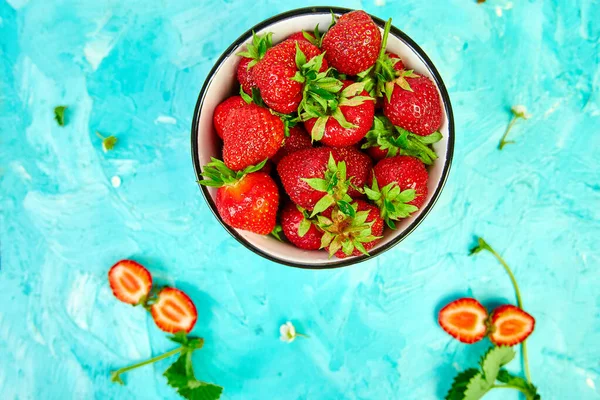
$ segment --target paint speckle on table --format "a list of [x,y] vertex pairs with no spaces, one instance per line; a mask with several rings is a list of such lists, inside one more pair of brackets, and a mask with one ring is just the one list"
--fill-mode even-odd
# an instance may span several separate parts
[[[200,312],[194,333],[205,338],[205,346],[193,356],[198,378],[224,386],[223,399],[268,400],[277,393],[290,399],[443,399],[457,371],[476,365],[488,342],[468,346],[455,341],[436,325],[436,312],[448,301],[460,296],[475,296],[487,307],[514,301],[511,285],[500,265],[488,254],[467,256],[475,234],[483,237],[510,262],[520,285],[526,310],[536,318],[536,329],[528,341],[532,377],[543,399],[599,399],[600,308],[600,207],[599,161],[595,149],[600,148],[600,9],[596,0],[500,1],[332,1],[327,4],[359,8],[384,19],[392,17],[395,25],[414,39],[433,60],[448,87],[456,119],[456,147],[450,176],[442,195],[427,219],[401,244],[376,259],[341,270],[309,271],[284,267],[258,257],[231,238],[216,221],[198,190],[190,156],[190,127],[197,95],[212,65],[231,42],[257,22],[306,3],[300,2],[208,0],[81,1],[9,0],[0,4],[0,305],[0,391],[2,400],[51,399],[179,399],[161,375],[168,362],[127,374],[125,387],[110,383],[109,371],[173,348],[143,310],[117,302],[107,284],[107,271],[117,260],[130,257],[146,265],[160,284],[174,285],[188,292]],[[524,103],[532,117],[515,125],[508,139],[516,141],[498,152],[497,145],[511,117],[510,106]],[[310,335],[285,346],[280,340],[279,327],[290,319],[298,332]],[[119,144],[105,154],[94,131],[117,135]],[[66,127],[57,126],[52,110],[59,105],[69,106]],[[508,391],[486,395],[485,400],[517,400],[518,396]],[[518,361],[510,364],[511,372],[521,373]]]

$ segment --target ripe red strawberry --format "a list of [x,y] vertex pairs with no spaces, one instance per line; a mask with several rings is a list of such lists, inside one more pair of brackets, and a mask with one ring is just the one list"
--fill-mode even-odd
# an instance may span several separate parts
[[242,171],[235,172],[227,168],[222,161],[213,159],[213,161],[203,167],[202,175],[208,179],[198,182],[207,186],[218,187],[216,199],[217,210],[223,221],[228,225],[232,227],[249,231],[264,235],[268,234],[275,228],[279,201],[279,193],[277,185],[269,175],[263,172],[255,172],[264,167],[266,160],[255,166],[249,167]]
[[177,289],[169,287],[165,287],[158,293],[156,301],[151,306],[150,311],[154,321],[161,330],[168,333],[175,333],[183,331],[189,333],[193,328],[197,320],[198,315],[195,305],[185,293]]
[[392,183],[396,183],[402,191],[409,189],[414,189],[416,194],[415,199],[406,203],[419,208],[423,205],[426,199],[428,191],[427,187],[428,175],[427,171],[422,162],[413,157],[405,156],[395,156],[397,157],[386,158],[378,162],[373,169],[379,187],[382,188]]
[[241,96],[231,96],[221,103],[216,107],[213,116],[213,122],[215,130],[220,138],[223,138],[223,131],[225,123],[229,114],[232,110],[240,108],[248,104],[243,100]]
[[223,156],[225,164],[233,170],[238,171],[260,162],[275,155],[282,145],[284,137],[284,124],[278,116],[274,115],[267,109],[254,104],[247,104],[242,107],[232,110],[226,121],[223,132]]
[[310,43],[313,43],[308,39],[306,38],[305,34],[310,36],[313,40],[315,39],[314,34],[304,31],[300,31],[292,34],[285,39],[285,40],[300,41],[306,41]]
[[285,156],[299,150],[306,148],[311,148],[312,146],[311,140],[307,132],[300,126],[297,126],[290,128],[288,137],[285,137],[283,146],[279,150],[275,155],[270,160],[276,164]]
[[308,215],[300,209],[293,203],[289,202],[282,211],[281,218],[281,224],[284,234],[291,243],[297,247],[307,250],[316,250],[320,249],[323,232],[318,229],[315,224],[308,219]]
[[[370,158],[353,147],[345,148],[339,148],[320,147],[300,150],[283,157],[276,168],[286,192],[295,203],[308,210],[312,210],[325,193],[310,186],[304,179],[314,178],[325,179],[327,174],[331,177],[337,174],[337,163],[343,160],[346,164],[346,178],[359,188],[363,186],[367,180],[370,172],[371,162]],[[353,197],[361,195],[358,191],[352,187],[343,186],[349,196]],[[333,166],[329,165],[330,153],[333,158]],[[340,179],[340,185],[344,184]]]
[[309,119],[304,122],[305,127],[311,134],[313,140],[319,140],[327,146],[336,147],[344,147],[353,145],[359,142],[366,134],[372,126],[374,117],[374,101],[364,89],[365,83],[354,83],[350,81],[343,81],[343,89],[340,94],[340,100],[339,105],[331,115],[323,115],[319,124],[317,124],[318,118],[314,117]]
[[[303,91],[304,83],[293,79],[298,71],[302,73],[303,65],[311,65],[307,63],[321,54],[319,48],[304,40],[285,40],[268,50],[263,59],[256,64],[253,69],[253,78],[266,105],[277,112],[288,114],[296,111],[303,97]],[[304,56],[302,65],[298,65],[296,61],[296,45]],[[327,71],[327,62],[324,60],[314,67],[319,71]]]
[[533,332],[535,325],[535,319],[529,314],[518,307],[511,305],[502,305],[494,310],[491,317],[491,331],[489,337],[492,342],[498,346],[512,346],[523,342]]
[[237,78],[244,92],[251,95],[253,87],[256,87],[252,74],[252,67],[248,65],[253,61],[253,59],[244,57],[242,57],[238,65],[237,70]]
[[324,211],[319,219],[319,226],[325,231],[322,245],[326,247],[330,255],[334,254],[338,258],[344,258],[350,256],[368,255],[368,251],[375,247],[383,233],[384,222],[380,217],[379,209],[375,206],[363,200],[358,199],[353,202],[356,214],[355,216],[349,216],[343,213],[336,207],[332,207]]
[[354,11],[341,16],[336,24],[330,28],[323,38],[322,48],[325,53],[325,57],[331,66],[335,68],[341,73],[351,75],[355,75],[369,68],[374,65],[378,57],[382,40],[381,33],[378,27],[364,11]]
[[404,78],[410,89],[410,91],[398,85],[394,85],[393,91],[390,98],[384,98],[384,113],[393,124],[415,134],[423,136],[429,135],[438,130],[441,124],[442,118],[442,108],[440,98],[436,86],[429,78],[422,76],[410,77],[408,76]]
[[121,260],[111,267],[108,273],[109,283],[115,297],[121,301],[129,304],[136,305],[145,300],[151,290],[152,284],[152,277],[148,270],[140,264],[131,260]]
[[252,92],[252,88],[256,86],[253,77],[252,70],[255,64],[263,58],[267,50],[272,47],[272,33],[268,33],[264,35],[257,35],[253,32],[253,41],[246,46],[246,51],[239,52],[237,55],[242,57],[237,68],[237,78],[244,92],[251,96]]
[[387,149],[383,149],[379,146],[375,146],[373,147],[368,147],[366,150],[367,154],[375,161],[379,161],[387,157],[388,151]]
[[438,320],[439,324],[445,331],[456,339],[464,343],[474,343],[484,338],[487,332],[486,320],[488,316],[487,311],[478,301],[472,298],[461,298],[450,303],[440,310]]

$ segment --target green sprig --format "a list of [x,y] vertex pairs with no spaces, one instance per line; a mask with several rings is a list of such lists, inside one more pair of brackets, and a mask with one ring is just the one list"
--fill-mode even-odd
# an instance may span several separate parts
[[180,347],[138,363],[111,372],[111,381],[120,384],[125,384],[121,375],[130,371],[146,365],[152,364],[163,359],[179,354],[177,359],[163,374],[167,379],[167,383],[176,390],[179,395],[186,399],[193,400],[216,400],[220,398],[223,390],[222,387],[196,379],[193,369],[192,360],[192,354],[194,351],[202,348],[205,341],[201,338],[188,336],[183,332],[179,332],[168,338],[174,342],[180,344]]
[[66,110],[69,108],[66,106],[58,106],[54,108],[54,117],[59,126],[65,126],[66,122]]

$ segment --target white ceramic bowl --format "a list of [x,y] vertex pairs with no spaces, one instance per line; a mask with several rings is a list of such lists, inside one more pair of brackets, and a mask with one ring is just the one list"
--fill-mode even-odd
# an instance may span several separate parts
[[[428,76],[436,83],[443,105],[443,117],[440,131],[444,138],[433,146],[439,157],[429,169],[428,197],[421,209],[412,216],[399,222],[395,231],[386,229],[385,236],[370,253],[370,257],[349,257],[344,259],[330,258],[325,251],[308,251],[300,249],[288,243],[283,243],[270,236],[264,236],[229,227],[220,218],[215,206],[216,189],[200,186],[202,192],[215,217],[232,236],[250,250],[272,261],[291,266],[305,268],[332,268],[350,265],[377,256],[397,244],[413,231],[426,216],[439,196],[448,175],[453,154],[454,140],[454,127],[452,111],[449,97],[441,77],[431,61],[422,49],[403,32],[392,26],[386,49],[399,55],[405,64],[419,74]],[[191,136],[192,157],[197,177],[201,179],[201,168],[213,157],[220,157],[220,141],[214,130],[212,120],[214,110],[217,105],[228,97],[237,93],[236,68],[241,57],[235,55],[252,40],[252,30],[259,34],[273,31],[273,42],[278,43],[291,34],[303,30],[312,31],[317,24],[324,28],[330,24],[332,10],[337,16],[353,10],[333,7],[314,7],[294,10],[275,16],[256,25],[239,37],[219,58],[210,72],[200,92],[194,114]],[[371,16],[383,33],[384,20]]]

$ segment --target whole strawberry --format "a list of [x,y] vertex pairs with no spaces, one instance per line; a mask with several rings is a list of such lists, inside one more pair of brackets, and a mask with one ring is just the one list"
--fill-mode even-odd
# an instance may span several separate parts
[[381,209],[381,216],[391,228],[395,229],[394,221],[407,217],[421,207],[427,198],[427,189],[428,173],[422,162],[415,158],[407,156],[395,156],[397,157],[386,158],[377,163],[373,169],[373,176],[371,180],[371,187],[364,188],[368,198],[374,202]]
[[360,82],[356,83],[349,81],[343,81],[343,85],[344,89],[340,92],[339,103],[335,109],[323,115],[317,107],[312,111],[308,105],[303,115],[315,115],[304,122],[305,127],[311,134],[312,139],[320,141],[328,146],[335,147],[342,147],[351,146],[359,142],[366,134],[372,126],[374,117],[374,100],[364,89],[365,84]]
[[226,165],[234,171],[239,171],[275,155],[280,148],[284,138],[284,124],[278,116],[274,115],[267,109],[252,103],[231,111],[226,121],[223,132],[223,158]]
[[[305,209],[320,212],[346,196],[353,197],[360,196],[360,192],[353,186],[362,187],[367,180],[370,172],[371,162],[369,157],[354,148],[336,148],[323,147],[299,150],[284,157],[277,166],[277,170],[285,190],[293,202]],[[325,196],[329,196],[329,202],[319,203]],[[319,211],[314,207],[320,203]],[[344,163],[341,170],[340,163]]]
[[211,162],[203,167],[202,174],[207,179],[199,182],[200,184],[212,187],[218,187],[215,204],[218,212],[224,223],[234,228],[246,230],[263,235],[269,234],[275,228],[279,201],[279,193],[277,185],[269,175],[263,172],[256,172],[265,166],[266,160],[255,166],[249,167],[242,171],[235,172],[231,170],[221,161],[213,158]]
[[299,150],[312,147],[312,143],[310,137],[306,131],[300,126],[296,126],[289,129],[289,136],[285,137],[283,146],[279,150],[272,158],[271,156],[271,161],[276,164],[285,156]]
[[229,114],[232,110],[240,108],[248,104],[243,100],[241,96],[231,96],[221,103],[216,107],[213,116],[213,124],[216,132],[220,138],[223,138],[223,132],[225,123]]
[[354,215],[349,215],[343,212],[337,207],[332,207],[324,211],[318,218],[318,225],[324,232],[321,245],[327,248],[330,256],[334,254],[339,258],[344,258],[350,256],[368,255],[368,251],[375,247],[383,233],[384,225],[383,219],[380,216],[379,209],[374,205],[360,199],[353,202]]
[[[315,72],[327,70],[327,62],[320,57],[318,62],[310,63],[313,58],[321,55],[321,51],[317,47],[305,40],[285,40],[268,50],[262,60],[253,67],[253,78],[266,105],[279,113],[288,114],[296,111],[303,97],[303,90],[306,80],[302,75],[304,65],[308,65],[308,69],[312,68]],[[300,76],[295,75],[300,72]]]
[[289,202],[284,208],[281,214],[281,224],[284,234],[291,243],[297,247],[307,250],[318,250],[321,246],[321,238],[324,234],[316,226],[316,221],[311,221],[306,211],[293,203]]
[[403,78],[407,86],[394,85],[393,91],[390,97],[384,98],[384,106],[383,110],[384,114],[393,124],[417,135],[426,136],[431,134],[438,130],[441,124],[442,118],[442,110],[441,103],[437,89],[434,83],[428,77],[413,74]]
[[325,53],[325,57],[330,65],[335,68],[341,73],[351,75],[356,75],[360,72],[366,70],[374,65],[378,57],[380,50],[382,37],[378,27],[364,11],[354,11],[349,13],[342,15],[334,26],[330,28],[323,38],[322,48]]
[[252,92],[252,88],[256,86],[253,79],[252,70],[255,64],[263,58],[267,50],[272,47],[272,33],[268,33],[263,35],[256,35],[253,31],[253,41],[246,46],[246,50],[238,53],[238,56],[242,57],[237,68],[237,78],[244,92],[251,96]]

